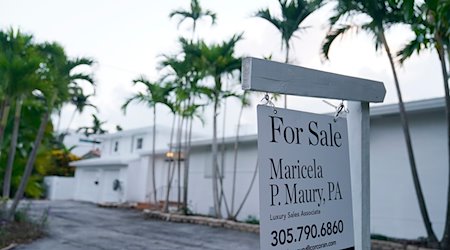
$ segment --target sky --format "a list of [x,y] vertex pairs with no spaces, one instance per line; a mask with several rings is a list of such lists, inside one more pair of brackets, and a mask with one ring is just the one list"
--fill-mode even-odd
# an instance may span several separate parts
[[[96,61],[93,71],[97,86],[96,93],[91,102],[99,108],[98,118],[106,123],[105,127],[112,133],[117,125],[129,129],[152,125],[152,111],[144,105],[132,105],[125,114],[119,109],[127,98],[141,88],[132,86],[132,80],[143,74],[152,81],[157,81],[161,75],[158,65],[163,54],[172,55],[179,54],[178,37],[182,36],[190,38],[192,34],[192,23],[188,20],[178,26],[179,19],[167,17],[170,12],[177,9],[188,9],[190,0],[157,1],[153,0],[131,0],[127,1],[109,0],[80,0],[76,1],[58,0],[0,0],[0,29],[13,27],[34,35],[37,42],[56,41],[62,45],[70,57],[90,57]],[[291,63],[305,67],[357,77],[381,81],[386,85],[387,93],[384,104],[397,102],[392,74],[386,54],[382,51],[376,52],[372,38],[364,33],[351,33],[336,41],[331,48],[330,61],[324,62],[320,55],[320,46],[328,29],[327,22],[331,12],[331,6],[326,6],[306,19],[304,25],[307,29],[297,33],[291,44]],[[237,1],[204,0],[200,2],[203,8],[217,12],[217,24],[211,26],[208,18],[201,20],[198,24],[196,37],[203,39],[209,43],[217,43],[243,32],[245,38],[236,46],[236,56],[249,56],[261,58],[271,55],[274,60],[284,61],[284,53],[281,49],[281,37],[277,30],[265,20],[252,17],[257,10],[269,7],[274,14],[279,14],[277,0],[255,0]],[[431,51],[413,57],[402,66],[398,66],[399,79],[405,102],[443,96],[442,78],[439,68],[439,61],[435,52]],[[288,108],[312,112],[333,112],[332,108],[317,98],[289,97]],[[406,27],[394,26],[386,35],[393,51],[399,50],[413,35]],[[263,96],[253,95],[252,107],[246,108],[242,119],[244,133],[256,133],[256,106]],[[228,135],[234,134],[239,106],[237,101],[229,99],[227,103],[225,130]],[[83,114],[77,114],[69,128],[74,129],[92,124],[91,114],[96,110],[87,108]],[[197,121],[194,127],[199,132],[209,134],[212,129],[212,108],[204,111],[205,125]],[[71,105],[63,108],[61,118],[55,115],[51,117],[56,125],[60,119],[60,129],[66,129],[74,109]],[[171,120],[168,110],[160,107],[157,116],[157,124],[170,126]],[[233,89],[240,89],[239,82],[229,81]],[[283,106],[281,102],[275,102],[276,106]],[[337,104],[339,100],[331,101]],[[86,91],[92,91],[86,87]]]

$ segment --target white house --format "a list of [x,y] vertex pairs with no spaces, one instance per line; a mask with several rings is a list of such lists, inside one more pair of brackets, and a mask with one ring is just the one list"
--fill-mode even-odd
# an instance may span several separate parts
[[[394,237],[415,238],[426,235],[422,222],[412,181],[403,135],[400,123],[397,104],[371,107],[371,232]],[[76,182],[74,199],[96,202],[147,202],[153,200],[153,185],[150,167],[152,156],[150,149],[151,128],[125,131],[98,137],[102,140],[102,155],[100,159],[84,160],[72,164],[77,167],[75,176]],[[433,226],[437,235],[442,235],[444,224],[447,198],[448,173],[446,124],[444,113],[444,99],[439,98],[412,102],[406,104],[419,174]],[[188,188],[189,207],[194,213],[212,214],[211,148],[211,139],[195,139],[192,144]],[[234,206],[236,210],[246,193],[255,173],[257,149],[256,134],[240,137],[236,181],[236,194]],[[165,154],[168,150],[169,132],[167,128],[162,128],[157,134],[157,152],[154,156],[157,164],[155,172],[157,192],[157,200],[164,200],[164,194],[167,189],[168,165]],[[223,173],[223,187],[228,206],[231,206],[231,198],[234,155],[234,137],[225,138]],[[250,215],[258,217],[258,176],[254,184],[238,218],[243,219]],[[183,190],[182,184],[183,166],[173,173],[171,200],[175,201],[178,197],[178,192]]]
[[[94,138],[101,141],[101,157],[97,158],[78,161],[72,164],[76,167],[74,198],[76,200],[88,201],[97,203],[120,202],[143,202],[148,201],[148,193],[147,188],[151,180],[150,176],[149,167],[150,162],[145,152],[152,146],[152,127],[144,127],[144,128],[122,131],[111,134],[98,135]],[[156,146],[155,148],[157,152],[165,152],[171,132],[169,128],[162,126],[157,126],[156,137]]]

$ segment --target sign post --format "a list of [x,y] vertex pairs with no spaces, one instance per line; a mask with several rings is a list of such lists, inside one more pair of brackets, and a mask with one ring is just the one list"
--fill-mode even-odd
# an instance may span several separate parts
[[[354,245],[355,249],[370,249],[370,163],[369,126],[370,122],[369,111],[369,102],[383,102],[386,91],[382,82],[368,80],[346,76],[270,61],[253,58],[245,58],[242,65],[243,79],[242,89],[266,92],[302,96],[317,97],[344,100],[348,101],[349,114],[347,119],[349,156],[352,188],[353,210]],[[328,223],[328,221],[315,221],[308,224],[311,231],[311,224],[321,227],[323,223]],[[330,223],[334,224],[334,219],[330,219]],[[263,244],[263,240],[270,241],[270,239],[260,239]],[[267,248],[261,245],[262,250]],[[266,229],[261,228],[261,233]],[[276,231],[278,237],[280,231]],[[338,225],[340,220],[336,220]],[[302,225],[304,230],[306,225]]]

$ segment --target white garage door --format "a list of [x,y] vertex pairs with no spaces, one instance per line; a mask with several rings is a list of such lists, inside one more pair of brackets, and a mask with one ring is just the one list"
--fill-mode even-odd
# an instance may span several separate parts
[[79,199],[85,201],[94,202],[94,203],[98,202],[98,198],[100,187],[100,183],[99,181],[100,179],[98,170],[83,170],[81,171],[80,172],[80,176],[78,185],[79,191],[78,189],[79,196],[78,194]]
[[115,169],[117,170],[104,170],[103,175],[102,192],[101,201],[102,203],[109,202],[121,202],[122,187],[122,183],[119,181],[119,177],[120,173],[119,169]]

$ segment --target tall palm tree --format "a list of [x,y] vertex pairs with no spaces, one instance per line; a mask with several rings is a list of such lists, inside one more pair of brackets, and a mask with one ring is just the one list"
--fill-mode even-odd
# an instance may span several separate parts
[[98,108],[93,104],[89,102],[89,98],[93,96],[92,94],[85,95],[83,89],[78,87],[76,88],[71,89],[70,94],[70,104],[72,104],[75,108],[72,114],[67,127],[66,130],[65,134],[67,134],[73,121],[76,114],[79,113],[79,114],[83,113],[83,112],[86,107],[90,107],[94,109],[98,112]]
[[[11,28],[7,33],[0,34],[0,65],[0,71],[3,72],[5,81],[2,85],[2,90],[4,103],[2,113],[2,119],[0,123],[0,145],[2,144],[6,123],[8,118],[11,100],[15,103],[15,111],[13,129],[5,172],[3,184],[3,197],[9,198],[11,181],[12,169],[13,162],[16,150],[22,104],[24,98],[30,95],[33,90],[39,88],[39,82],[36,76],[36,72],[39,66],[39,57],[36,52],[35,46],[31,35],[23,34],[18,30],[16,31]],[[0,151],[1,154],[1,146]]]
[[[190,54],[190,51],[196,48],[194,43],[190,40],[180,38],[179,41],[182,49],[180,54],[176,56],[164,56],[164,59],[160,63],[160,67],[163,68],[168,69],[169,72],[162,78],[166,79],[170,78],[174,83],[175,91],[175,104],[177,113],[181,118],[182,120],[186,120],[185,125],[186,126],[184,138],[185,138],[184,152],[183,193],[182,211],[187,212],[187,205],[190,156],[190,148],[192,137],[192,130],[194,118],[199,118],[202,122],[202,117],[199,112],[199,109],[204,107],[206,104],[203,98],[211,99],[211,90],[204,86],[198,84],[201,79],[206,75],[203,69],[196,67],[199,65],[191,62],[196,60],[196,54]],[[178,147],[181,147],[180,141]]]
[[211,19],[212,24],[215,24],[216,17],[216,13],[210,10],[203,10],[198,0],[191,0],[190,6],[189,10],[180,9],[175,11],[172,11],[169,15],[170,19],[171,18],[175,16],[180,16],[181,18],[178,25],[179,25],[184,21],[187,19],[192,19],[193,23],[193,36],[194,36],[198,20],[204,17],[210,17]]
[[225,41],[220,44],[214,44],[208,45],[203,41],[199,41],[189,47],[187,52],[196,56],[192,63],[197,65],[198,68],[203,68],[206,75],[213,79],[214,83],[210,90],[213,104],[213,136],[211,148],[212,152],[212,178],[213,198],[216,217],[222,217],[219,202],[219,195],[218,182],[219,176],[218,153],[217,130],[217,119],[220,103],[223,99],[231,96],[235,96],[233,93],[223,90],[222,81],[222,77],[232,74],[240,70],[241,66],[241,59],[234,56],[234,50],[236,45],[242,38],[242,34],[238,35],[234,35],[231,39]]
[[[429,240],[431,244],[436,244],[437,240],[433,230],[426,206],[417,171],[416,163],[412,146],[409,125],[395,66],[394,59],[385,35],[385,30],[389,28],[393,25],[402,22],[404,16],[403,7],[400,1],[394,0],[379,1],[375,0],[339,0],[334,8],[335,14],[330,20],[330,28],[322,46],[322,54],[327,60],[331,44],[335,41],[335,39],[355,27],[357,31],[363,30],[371,34],[374,39],[375,45],[375,49],[377,50],[383,47],[388,57],[393,76],[397,94],[399,101],[400,118],[405,140],[411,170],[414,184],[419,203],[419,206]],[[362,16],[367,17],[359,19],[362,23],[351,22]]]
[[[269,22],[281,33],[281,40],[282,48],[285,47],[285,63],[289,63],[290,42],[293,37],[296,37],[295,34],[298,31],[303,31],[308,27],[300,27],[302,23],[308,16],[321,7],[322,3],[322,0],[278,0],[280,5],[282,17],[277,17],[272,14],[269,9],[263,9],[258,11],[254,16],[259,17]],[[284,102],[284,107],[287,108],[287,95],[285,95]]]
[[140,92],[130,97],[126,101],[122,106],[122,110],[125,112],[130,103],[134,102],[146,104],[149,108],[153,109],[152,148],[152,175],[153,193],[154,203],[157,204],[157,191],[156,187],[155,160],[156,134],[156,107],[158,104],[162,104],[166,106],[172,110],[174,108],[168,99],[170,94],[174,88],[169,84],[163,85],[159,83],[151,82],[143,76],[142,76],[132,81],[134,85],[141,84],[145,86],[145,92]]
[[79,81],[83,80],[93,83],[92,77],[88,74],[76,73],[75,69],[80,66],[91,66],[94,61],[86,59],[78,59],[74,60],[68,59],[62,47],[56,43],[46,43],[39,46],[39,49],[44,59],[40,64],[40,68],[38,72],[41,82],[45,83],[45,87],[40,90],[40,96],[46,109],[45,113],[41,118],[41,122],[31,151],[29,155],[21,181],[15,194],[14,199],[8,213],[10,219],[14,215],[18,205],[23,196],[25,188],[27,184],[32,171],[39,147],[42,141],[45,129],[49,120],[51,113],[69,100],[69,88],[77,86]]
[[[424,49],[432,48],[436,51],[441,64],[441,72],[442,72],[446,106],[445,110],[447,122],[447,143],[449,160],[448,165],[450,170],[450,103],[449,78],[446,63],[446,48],[448,49],[450,45],[450,26],[448,17],[450,17],[450,1],[430,0],[425,0],[417,9],[415,14],[413,4],[406,14],[411,13],[410,15],[404,15],[409,18],[405,21],[410,24],[415,36],[404,48],[399,51],[400,61],[402,63],[406,60],[416,51],[419,53]],[[447,209],[446,222],[444,228],[444,235],[441,242],[442,249],[448,249],[450,246],[450,202],[447,202]],[[447,201],[450,201],[450,182],[448,188],[448,194]],[[450,180],[450,171],[448,180]]]

